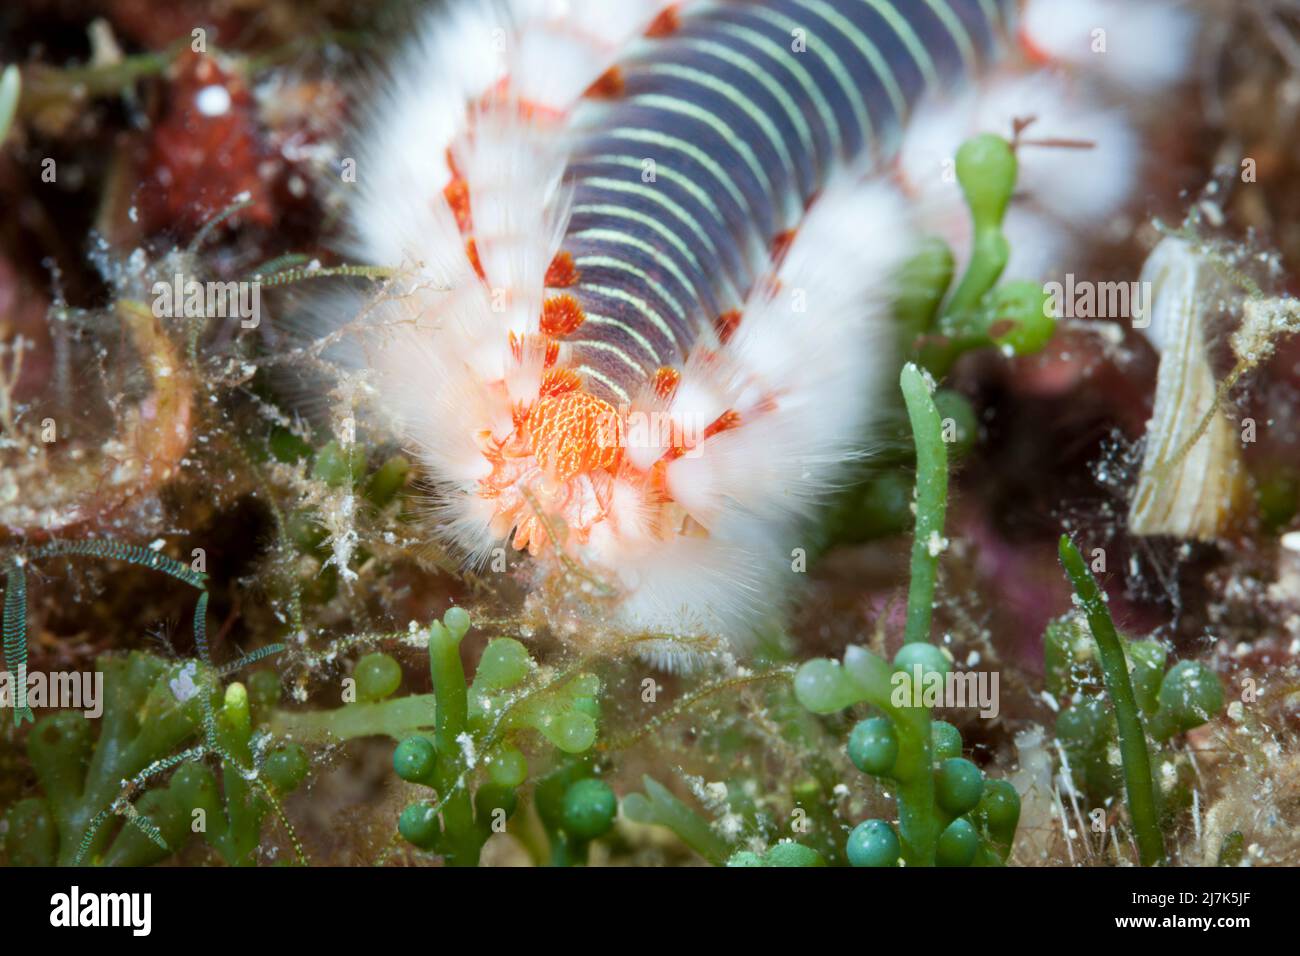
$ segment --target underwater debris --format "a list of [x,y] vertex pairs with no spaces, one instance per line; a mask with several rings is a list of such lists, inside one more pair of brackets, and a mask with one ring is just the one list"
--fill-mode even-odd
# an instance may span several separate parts
[[1221,410],[1219,387],[1211,367],[1208,346],[1208,318],[1241,299],[1214,259],[1183,238],[1167,237],[1155,248],[1144,266],[1140,281],[1152,289],[1152,312],[1144,332],[1160,352],[1154,408],[1146,436],[1144,454],[1128,516],[1129,529],[1134,535],[1164,535],[1201,540],[1218,538],[1244,504],[1245,478],[1239,430]]
[[[10,417],[0,455],[0,522],[11,534],[39,536],[95,524],[174,477],[189,446],[193,421],[193,382],[186,363],[160,321],[142,301],[119,300],[115,313],[147,375],[145,392],[137,397],[115,399],[116,424],[110,435],[100,441],[71,428],[67,418],[45,395],[46,407],[26,395],[21,398],[26,415]],[[11,368],[0,383],[7,391],[6,408],[18,401],[11,391],[22,363],[23,343],[18,339],[10,345]]]

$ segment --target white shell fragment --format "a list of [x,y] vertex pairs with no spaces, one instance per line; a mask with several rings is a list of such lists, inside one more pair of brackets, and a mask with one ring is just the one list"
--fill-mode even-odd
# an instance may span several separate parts
[[1216,263],[1186,240],[1169,237],[1158,245],[1145,263],[1140,281],[1150,283],[1152,311],[1147,335],[1161,354],[1153,415],[1148,423],[1144,456],[1128,519],[1130,533],[1207,540],[1220,536],[1234,512],[1244,487],[1240,437],[1236,426],[1216,407],[1218,387],[1206,353],[1206,317],[1219,310],[1234,291]]

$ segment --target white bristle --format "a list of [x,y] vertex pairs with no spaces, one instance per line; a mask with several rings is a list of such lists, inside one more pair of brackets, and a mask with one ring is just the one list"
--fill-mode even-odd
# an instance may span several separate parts
[[[1105,106],[1081,84],[1073,84],[1060,75],[1042,73],[994,83],[982,97],[973,125],[976,131],[1007,131],[1013,119],[1033,120],[1024,132],[1025,142],[1019,150],[1020,170],[1016,191],[1065,221],[1093,227],[1109,218],[1129,199],[1140,174],[1141,152],[1136,135],[1122,111]],[[1080,148],[1063,145],[1035,145],[1044,141],[1073,141],[1081,144]]]
[[1172,0],[1028,0],[1022,19],[1022,34],[1032,48],[1058,62],[1069,64],[1102,78],[1122,89],[1148,95],[1158,92],[1185,78],[1192,62],[1199,19],[1188,5]]
[[356,188],[361,194],[351,205],[354,254],[363,260],[389,265],[414,264],[430,259],[448,261],[461,250],[458,234],[445,228],[448,212],[437,200],[452,176],[445,160],[446,150],[464,127],[466,104],[479,98],[505,74],[506,62],[496,46],[496,33],[507,20],[500,4],[457,4],[426,19],[380,81],[356,140]]
[[669,0],[514,0],[516,16],[522,27],[517,34],[517,47],[512,58],[512,86],[530,103],[552,110],[567,110],[598,77],[612,64],[628,42],[642,31],[662,9],[670,5]]
[[[870,428],[892,359],[886,313],[892,294],[891,277],[910,251],[911,231],[904,201],[891,186],[843,177],[828,185],[796,235],[780,271],[780,293],[755,292],[733,338],[721,349],[721,361],[687,365],[697,378],[696,393],[720,396],[725,407],[740,407],[746,394],[762,394],[769,400],[749,408],[736,429],[721,432],[669,466],[667,476],[672,495],[709,534],[709,539],[679,538],[634,563],[638,592],[624,612],[628,621],[658,627],[691,625],[690,613],[706,607],[733,638],[746,636],[770,600],[795,584],[792,557],[805,544],[803,519],[870,439]],[[743,554],[743,565],[729,564]]]
[[948,240],[964,262],[971,238],[969,217],[955,173],[955,156],[962,143],[977,133],[992,133],[1010,138],[1016,122],[1027,122],[1017,154],[1021,166],[1015,197],[1004,227],[1014,253],[1006,278],[1042,279],[1042,269],[1056,267],[1088,232],[1099,228],[1129,203],[1140,177],[1142,156],[1136,133],[1122,111],[1106,105],[1087,84],[1050,70],[1032,74],[995,78],[958,97],[928,100],[920,109],[904,140],[897,168],[913,196],[924,227]]

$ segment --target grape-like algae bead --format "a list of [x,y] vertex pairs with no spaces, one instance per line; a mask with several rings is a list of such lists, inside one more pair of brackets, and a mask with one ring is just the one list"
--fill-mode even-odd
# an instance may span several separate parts
[[460,641],[468,631],[471,625],[471,620],[467,611],[460,607],[452,607],[443,615],[443,624],[451,634],[454,640]]
[[876,717],[861,721],[852,729],[847,748],[850,759],[859,770],[878,776],[887,774],[894,766],[898,756],[899,746],[896,734],[888,718]]
[[523,644],[511,638],[494,638],[485,648],[475,673],[474,683],[477,688],[500,689],[512,687],[526,678],[532,666],[531,658]]
[[527,762],[522,752],[512,746],[504,745],[489,757],[488,764],[488,772],[493,782],[501,786],[510,787],[519,786],[527,778]]
[[837,662],[826,659],[813,659],[801,665],[795,675],[794,688],[796,696],[802,705],[814,713],[827,714],[851,705],[860,699],[861,692]]
[[433,807],[425,803],[416,803],[408,806],[399,817],[398,828],[401,835],[412,844],[423,849],[430,849],[439,836],[439,827],[438,816]]
[[826,863],[823,857],[816,850],[793,841],[779,843],[768,851],[764,858],[764,866],[775,867],[825,867]]
[[990,830],[995,834],[1013,834],[1019,819],[1021,805],[1018,793],[1010,782],[1003,779],[986,781],[979,805]]
[[896,866],[901,855],[900,841],[893,827],[885,821],[876,819],[869,819],[857,825],[849,835],[846,845],[846,856],[853,867],[891,867]]
[[936,763],[947,759],[962,756],[963,743],[960,732],[955,726],[945,721],[935,720],[931,724],[932,758]]
[[960,818],[953,821],[940,835],[937,846],[936,861],[939,866],[965,867],[972,863],[979,848],[980,839],[973,825],[966,819]]
[[371,502],[380,507],[388,504],[405,483],[410,472],[410,463],[401,455],[391,457],[371,476],[367,483],[366,493]]
[[354,673],[358,698],[364,701],[379,701],[392,695],[400,685],[402,677],[401,667],[395,659],[385,653],[372,653],[364,656],[357,662]]
[[264,773],[277,789],[282,792],[289,792],[296,788],[306,776],[309,768],[308,760],[305,752],[300,745],[290,744],[276,750],[269,755],[264,766]]
[[1156,641],[1144,640],[1129,642],[1124,649],[1130,665],[1130,675],[1136,699],[1143,712],[1149,714],[1157,708],[1157,693],[1165,674],[1167,651],[1163,645]]
[[942,761],[936,774],[935,783],[936,799],[946,812],[955,815],[966,813],[978,804],[984,788],[984,776],[977,766],[965,758],[955,757]]
[[590,748],[595,742],[597,731],[597,724],[590,716],[578,712],[571,711],[558,714],[541,728],[543,733],[552,744],[567,753],[580,753]]
[[918,641],[903,645],[895,657],[893,664],[895,671],[902,671],[911,676],[919,664],[922,676],[931,673],[946,675],[951,667],[948,657],[937,647],[927,642]]
[[411,736],[400,742],[394,751],[393,762],[396,773],[403,779],[409,782],[426,783],[431,780],[435,768],[436,756],[434,746],[427,738],[419,736]]
[[1162,714],[1168,714],[1179,733],[1201,725],[1224,707],[1224,697],[1221,683],[1216,675],[1199,662],[1186,660],[1174,665],[1165,676],[1158,695],[1159,707]]
[[247,691],[242,683],[235,681],[226,686],[222,712],[232,728],[242,734],[248,734],[251,728],[251,716],[249,699]]
[[363,475],[365,467],[365,453],[358,445],[343,446],[332,440],[320,449],[313,466],[313,475],[332,487],[340,487],[352,483]]
[[1065,709],[1059,714],[1056,724],[1057,737],[1064,743],[1076,745],[1085,750],[1092,750],[1105,744],[1114,725],[1114,717],[1101,700],[1093,698],[1088,698]]
[[603,781],[592,778],[577,781],[568,788],[563,799],[563,822],[568,833],[581,839],[594,839],[606,833],[612,825],[617,809],[617,799],[611,788]]
[[1002,220],[1015,185],[1018,165],[1014,151],[1006,140],[994,134],[983,134],[971,138],[962,144],[956,156],[956,172],[968,199],[977,227],[987,228],[996,224]]
[[1050,315],[1049,300],[1038,283],[1012,282],[995,289],[990,295],[993,322],[990,331],[994,344],[1010,348],[1017,355],[1032,355],[1042,350],[1055,334],[1055,319]]

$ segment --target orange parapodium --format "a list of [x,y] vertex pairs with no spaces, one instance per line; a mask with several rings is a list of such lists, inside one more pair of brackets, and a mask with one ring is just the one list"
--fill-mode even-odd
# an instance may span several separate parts
[[579,274],[572,255],[566,251],[562,250],[556,253],[548,267],[545,277],[545,286],[553,288],[565,288],[573,286],[579,279]]
[[503,76],[480,96],[477,103],[477,109],[484,112],[502,109],[513,110],[520,119],[543,124],[555,124],[564,119],[564,112],[550,105],[520,97],[512,88],[511,77]]
[[539,465],[555,479],[566,480],[580,474],[602,470],[613,471],[619,463],[623,438],[623,427],[616,410],[611,404],[582,391],[566,391],[560,394],[542,398],[534,404],[529,416],[528,425],[533,441],[533,451]]
[[796,236],[796,230],[790,229],[777,234],[772,243],[771,254],[772,261],[775,265],[779,265],[784,259],[793,243]]
[[547,370],[543,376],[538,396],[543,399],[557,396],[564,393],[580,390],[581,384],[581,376],[572,369],[564,368]]
[[584,95],[591,98],[600,99],[611,99],[621,96],[625,89],[625,80],[622,70],[617,66],[612,66],[593,82]]
[[663,10],[647,28],[645,36],[649,38],[660,38],[668,36],[678,31],[681,25],[681,17],[677,4],[673,4]]
[[737,309],[732,309],[718,316],[714,324],[716,332],[723,343],[728,343],[741,323],[742,313]]
[[562,337],[575,331],[586,319],[585,313],[573,295],[562,294],[545,299],[543,306],[543,312],[540,323],[540,328],[543,334],[553,337]]
[[481,279],[486,281],[486,275],[480,259],[475,240],[471,238],[466,241],[466,251],[467,257],[476,275]]
[[449,182],[444,188],[443,195],[455,218],[458,227],[462,234],[468,234],[472,229],[472,216],[470,206],[470,193],[468,183],[459,170],[449,148],[446,159],[451,175]]
[[1023,27],[1018,33],[1018,40],[1022,51],[1026,56],[1029,62],[1037,66],[1051,66],[1056,58],[1040,46]]
[[652,386],[655,393],[661,398],[667,400],[673,396],[680,382],[681,374],[678,370],[669,366],[662,366],[656,370]]
[[540,348],[544,357],[543,368],[549,369],[555,366],[558,359],[560,346],[558,342],[552,338],[542,335],[525,335],[522,339],[512,331],[508,333],[509,347],[514,361],[521,364],[524,360],[525,352],[534,348]]
[[738,412],[728,409],[704,430],[703,438],[706,439],[725,431],[738,427],[741,423],[741,417]]

